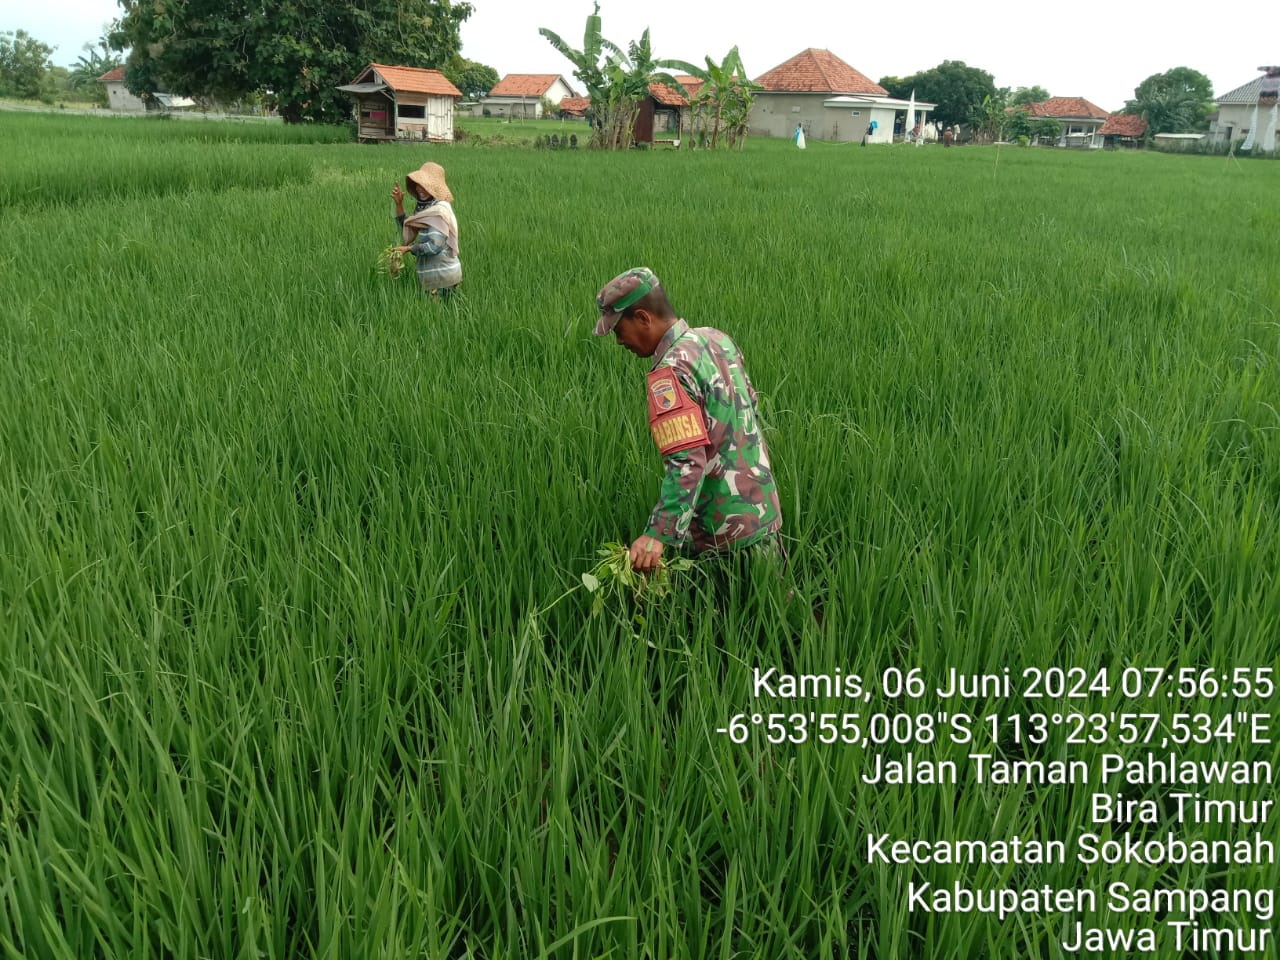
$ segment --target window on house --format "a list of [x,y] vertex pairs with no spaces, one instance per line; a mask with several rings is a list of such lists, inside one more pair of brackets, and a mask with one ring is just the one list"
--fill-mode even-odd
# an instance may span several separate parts
[[405,119],[425,119],[426,115],[425,106],[419,105],[406,105],[398,105],[398,117]]

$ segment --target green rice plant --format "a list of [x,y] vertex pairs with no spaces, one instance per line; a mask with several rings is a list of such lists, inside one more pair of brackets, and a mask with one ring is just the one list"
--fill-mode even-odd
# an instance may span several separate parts
[[[186,125],[0,117],[0,286],[0,784],[0,953],[17,956],[779,957],[1062,957],[1060,917],[922,913],[905,903],[906,883],[1074,887],[1109,881],[1277,887],[1278,867],[869,864],[866,838],[1074,838],[1089,822],[1091,785],[866,784],[872,753],[855,745],[735,743],[716,731],[741,714],[795,711],[797,703],[751,694],[753,667],[880,676],[887,669],[989,673],[1045,666],[1230,668],[1280,665],[1279,277],[1266,212],[1280,173],[1208,158],[995,150],[896,151],[749,141],[742,154],[654,151],[605,157],[581,151],[244,142],[234,124],[183,140]],[[649,603],[620,553],[651,510],[663,469],[644,424],[644,364],[590,331],[599,284],[639,262],[654,267],[686,320],[727,330],[744,348],[782,496],[790,581],[822,614],[795,618],[769,590],[731,583],[723,596],[677,582]],[[466,294],[443,310],[371,274],[367,257],[394,239],[386,188],[430,157],[445,164],[460,221]],[[930,690],[912,703],[875,690],[858,711],[1013,712],[998,696],[949,703]],[[1057,734],[1041,744],[989,743],[994,756],[1097,757]],[[1280,760],[1275,745],[1188,746],[1187,759]],[[1043,710],[1165,710],[1115,691]],[[909,751],[965,768],[971,745],[934,742]],[[1192,696],[1181,707],[1215,714],[1271,706]],[[1214,798],[1267,799],[1273,784],[1213,787]],[[61,250],[56,267],[31,268],[31,251]],[[813,698],[804,711],[848,711],[842,699]],[[1234,827],[1204,823],[1195,836],[1225,839]]]

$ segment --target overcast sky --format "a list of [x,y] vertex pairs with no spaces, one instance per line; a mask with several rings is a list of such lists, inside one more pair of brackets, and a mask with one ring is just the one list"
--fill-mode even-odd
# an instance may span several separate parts
[[[705,54],[720,59],[736,43],[750,75],[757,76],[808,47],[827,48],[871,79],[926,70],[949,58],[992,72],[997,86],[1044,86],[1054,96],[1083,96],[1107,110],[1118,110],[1143,78],[1176,66],[1189,66],[1208,75],[1218,96],[1257,77],[1256,66],[1280,61],[1276,38],[1280,17],[1274,2],[1231,0],[1189,14],[1177,3],[1087,0],[1036,4],[990,0],[971,5],[942,0],[860,6],[831,0],[743,3],[700,0],[651,0],[643,4],[601,0],[604,36],[624,47],[648,26],[656,55],[701,63]],[[573,46],[580,46],[590,0],[474,0],[476,11],[462,27],[463,54],[505,73],[563,73],[572,84],[571,67],[538,33],[539,26],[553,29]],[[55,47],[54,64],[70,64],[120,11],[113,0],[0,0],[0,30],[24,29]]]

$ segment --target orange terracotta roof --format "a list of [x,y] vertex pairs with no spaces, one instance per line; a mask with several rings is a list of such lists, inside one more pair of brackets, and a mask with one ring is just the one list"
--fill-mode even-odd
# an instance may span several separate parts
[[540,97],[545,95],[557,79],[562,79],[559,75],[551,74],[508,74],[502,78],[498,84],[489,91],[489,96],[508,97]]
[[651,83],[648,87],[649,93],[658,104],[668,107],[683,107],[689,105],[689,101],[672,88],[660,83]]
[[692,97],[696,98],[698,94],[704,85],[704,81],[696,77],[682,74],[674,74],[674,79],[681,83]]
[[1084,98],[1076,97],[1054,97],[1042,102],[1029,104],[1024,107],[1031,116],[1061,119],[1079,119],[1083,118],[1104,119],[1109,116],[1108,112]]
[[766,92],[784,92],[888,95],[888,91],[827,50],[809,48],[757,78],[756,82],[762,85]]
[[98,81],[106,83],[113,82],[120,82],[124,81],[125,69],[123,65],[105,73],[97,78]]
[[373,69],[396,92],[433,94],[461,98],[461,92],[438,70],[386,65],[371,62],[364,72]]
[[1109,117],[1097,133],[1105,136],[1112,135],[1124,137],[1142,137],[1147,129],[1147,121],[1138,115],[1128,114],[1116,114]]
[[584,114],[590,105],[590,98],[564,97],[560,102],[558,106],[560,111],[572,114]]

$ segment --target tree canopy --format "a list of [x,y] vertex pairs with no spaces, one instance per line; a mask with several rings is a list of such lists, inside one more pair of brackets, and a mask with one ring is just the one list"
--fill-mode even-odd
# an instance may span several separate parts
[[460,25],[474,10],[469,3],[446,0],[361,0],[339,4],[318,3],[313,0],[277,0],[268,4],[239,0],[185,0],[180,4],[164,4],[146,0],[119,0],[124,12],[110,40],[114,47],[132,49],[126,63],[125,86],[140,96],[164,89],[181,95],[214,99],[236,99],[262,90],[274,99],[286,122],[313,120],[338,123],[350,117],[351,102],[334,87],[348,82],[370,61],[440,68],[460,51]]
[[976,111],[980,110],[985,99],[995,97],[997,92],[992,74],[978,68],[968,66],[962,61],[947,60],[936,67],[901,78],[884,76],[879,82],[893,97],[908,98],[913,91],[917,100],[937,104],[929,118],[938,128],[971,122]]
[[445,75],[462,93],[466,99],[478,99],[486,95],[499,81],[499,73],[492,67],[455,55],[442,70]]
[[1051,96],[1048,90],[1038,85],[1034,85],[1030,87],[1018,87],[1012,93],[1009,99],[1009,104],[1013,106],[1024,106],[1049,100]]
[[1133,99],[1126,102],[1124,112],[1140,115],[1148,121],[1148,134],[1192,132],[1203,128],[1214,109],[1212,84],[1207,76],[1191,68],[1181,66],[1148,77],[1135,88]]
[[51,58],[54,48],[36,39],[26,31],[21,30],[0,33],[0,94],[33,99],[49,94]]

